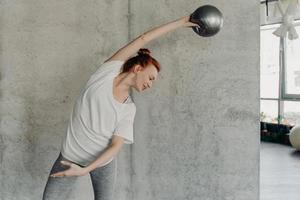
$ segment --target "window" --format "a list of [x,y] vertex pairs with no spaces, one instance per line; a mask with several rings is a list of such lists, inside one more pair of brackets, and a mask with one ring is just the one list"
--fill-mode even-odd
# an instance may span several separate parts
[[[261,27],[261,41],[260,45],[261,49],[260,66],[260,78],[261,116],[261,121],[266,122],[287,124],[291,125],[300,124],[300,58],[299,54],[300,50],[300,39],[290,40],[277,37],[271,33],[280,25],[266,25]],[[300,36],[300,26],[295,28]],[[282,58],[280,66],[280,57]],[[282,81],[279,81],[281,77]]]
[[300,122],[300,101],[284,101],[284,114],[283,123],[286,124],[294,125],[298,124],[299,126]]
[[279,25],[275,26],[270,26],[261,30],[261,36],[260,34],[261,40],[260,39],[261,50],[261,54],[260,63],[261,67],[260,74],[260,96],[263,98],[277,98],[278,100],[279,88],[279,45],[280,43],[279,38],[272,34],[272,33],[278,26]]
[[277,123],[278,111],[278,101],[274,100],[261,100],[260,103],[260,108],[261,112],[260,113],[261,121],[265,122],[276,123]]
[[[299,55],[300,51],[300,40],[299,38],[296,40],[292,40],[294,41],[288,40],[286,42],[286,71],[285,78],[286,76],[285,85],[285,90],[284,97],[287,98],[291,98],[300,100],[300,59]],[[300,34],[300,26],[297,26],[296,29],[299,34]]]

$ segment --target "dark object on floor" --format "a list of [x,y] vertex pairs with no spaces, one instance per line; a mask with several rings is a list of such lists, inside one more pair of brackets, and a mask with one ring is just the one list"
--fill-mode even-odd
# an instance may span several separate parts
[[261,141],[277,143],[283,144],[291,146],[291,144],[289,140],[289,136],[288,134],[292,128],[292,126],[285,125],[281,124],[277,124],[264,122],[260,122],[261,128],[260,127],[261,133]]

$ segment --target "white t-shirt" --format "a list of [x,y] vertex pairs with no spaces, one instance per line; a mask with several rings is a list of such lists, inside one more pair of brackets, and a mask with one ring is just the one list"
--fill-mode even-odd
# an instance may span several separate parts
[[[124,143],[131,144],[134,142],[133,133],[133,124],[136,111],[136,107],[130,95],[127,99],[126,102],[122,103],[116,100],[113,95],[113,80],[119,73],[124,62],[125,61],[108,61],[110,62],[103,63],[89,79],[76,101],[72,110],[66,134],[61,145],[61,152],[64,157],[83,166],[86,166],[99,157],[99,156],[110,143],[113,135],[118,135],[124,138]],[[102,165],[103,166],[115,159],[113,158]]]

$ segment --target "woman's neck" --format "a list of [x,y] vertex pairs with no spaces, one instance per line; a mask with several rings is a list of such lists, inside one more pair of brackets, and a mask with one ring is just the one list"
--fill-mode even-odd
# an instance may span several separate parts
[[114,81],[114,87],[116,90],[116,92],[122,94],[126,94],[128,97],[130,86],[131,88],[132,82],[132,77],[130,73],[126,72],[126,73],[119,74],[116,78],[115,76],[113,83]]

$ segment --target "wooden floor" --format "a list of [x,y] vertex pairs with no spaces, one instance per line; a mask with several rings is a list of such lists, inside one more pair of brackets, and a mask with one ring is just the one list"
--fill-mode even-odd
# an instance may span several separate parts
[[292,147],[284,145],[265,142],[261,142],[260,157],[260,200],[300,200],[300,152],[296,151]]

